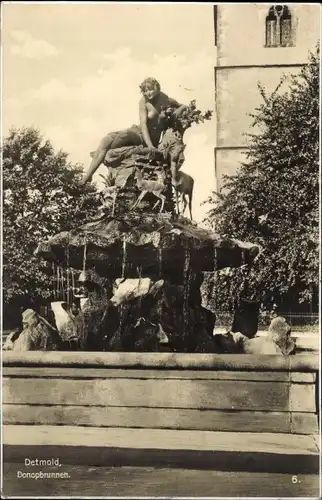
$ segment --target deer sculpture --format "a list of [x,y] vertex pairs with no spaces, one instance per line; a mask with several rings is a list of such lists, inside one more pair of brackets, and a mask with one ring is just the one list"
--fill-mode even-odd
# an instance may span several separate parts
[[183,142],[183,138],[181,133],[177,131],[172,128],[167,128],[162,137],[161,142],[158,148],[163,154],[165,160],[169,162],[171,168],[172,182],[175,185],[177,174],[177,172],[181,167],[184,161],[184,151],[186,146]]
[[131,210],[137,207],[146,195],[147,193],[151,193],[155,195],[158,199],[155,204],[153,208],[154,209],[161,199],[161,203],[160,214],[163,210],[166,198],[163,192],[165,189],[165,174],[160,169],[155,169],[154,172],[157,176],[157,180],[144,179],[141,170],[137,167],[135,177],[137,182],[137,186],[141,192],[133,206],[132,204]]
[[[178,182],[173,187],[176,194],[177,202],[177,208],[179,208],[179,204],[178,195],[182,197],[182,203],[183,207],[182,210],[182,214],[184,214],[188,204],[190,217],[192,221],[192,200],[194,184],[194,179],[189,175],[181,171],[177,171],[177,178]],[[188,202],[187,200],[188,197]]]
[[[159,150],[163,152],[164,157],[169,161],[171,169],[172,183],[176,198],[177,213],[180,214],[179,201],[180,194],[182,197],[183,208],[182,213],[183,215],[188,204],[189,207],[190,217],[192,221],[192,199],[194,184],[194,179],[189,175],[180,171],[180,169],[185,159],[184,155],[185,145],[183,142],[183,138],[182,133],[171,128],[168,128],[165,132],[162,138],[161,143],[159,146]],[[188,198],[188,202],[186,197],[186,195]]]

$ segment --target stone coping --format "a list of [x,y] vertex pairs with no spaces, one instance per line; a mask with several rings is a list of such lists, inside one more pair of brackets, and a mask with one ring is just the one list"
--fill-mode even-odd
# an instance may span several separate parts
[[273,355],[218,354],[180,353],[149,353],[107,352],[47,352],[35,351],[22,353],[16,352],[2,351],[2,366],[49,367],[57,366],[61,367],[104,368],[120,368],[129,369],[133,368],[150,369],[215,370],[240,371],[283,371],[316,372],[320,367],[318,354],[299,354],[291,356]]

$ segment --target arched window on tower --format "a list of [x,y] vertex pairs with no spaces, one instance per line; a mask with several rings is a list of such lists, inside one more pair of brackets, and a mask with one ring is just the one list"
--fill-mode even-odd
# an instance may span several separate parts
[[274,5],[269,8],[268,14],[266,18],[266,47],[287,47],[293,45],[292,34],[292,17],[289,8],[285,5]]

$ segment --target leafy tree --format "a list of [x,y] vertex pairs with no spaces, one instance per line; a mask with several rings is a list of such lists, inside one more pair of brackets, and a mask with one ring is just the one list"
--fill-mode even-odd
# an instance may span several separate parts
[[[251,269],[225,270],[217,274],[214,293],[218,307],[222,308],[234,297],[242,295],[263,300],[266,308],[270,309],[274,303],[279,307],[296,308],[317,302],[319,270],[319,59],[319,47],[315,54],[310,54],[309,60],[298,75],[283,78],[275,91],[269,96],[260,84],[258,88],[264,101],[252,116],[254,125],[260,132],[256,134],[249,134],[249,150],[245,161],[234,176],[225,178],[222,192],[211,196],[208,200],[213,206],[207,215],[206,222],[219,233],[259,244],[263,251]],[[282,87],[286,80],[289,84],[288,89],[282,93]]]
[[33,254],[39,242],[62,230],[68,229],[86,221],[95,211],[99,204],[97,192],[94,185],[82,185],[82,170],[80,165],[72,165],[67,159],[67,154],[61,151],[55,152],[49,140],[44,140],[37,129],[31,128],[12,129],[4,140],[3,147],[3,297],[6,307],[11,306],[34,304],[49,297],[52,292],[51,275],[51,266]]

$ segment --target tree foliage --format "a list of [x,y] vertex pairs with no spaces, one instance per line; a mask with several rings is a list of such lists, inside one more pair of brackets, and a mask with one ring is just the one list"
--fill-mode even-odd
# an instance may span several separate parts
[[52,291],[50,278],[51,268],[47,263],[34,256],[34,252],[39,242],[62,230],[69,229],[89,219],[98,207],[99,201],[95,186],[81,184],[82,176],[82,169],[80,165],[72,165],[67,158],[67,154],[61,151],[55,152],[49,140],[44,140],[37,129],[32,128],[12,129],[4,140],[3,147],[3,296],[5,305],[33,303],[50,296]]
[[[214,194],[207,200],[214,205],[207,215],[206,222],[222,234],[259,244],[263,249],[252,269],[224,270],[217,278],[217,299],[222,306],[229,298],[227,294],[244,294],[263,299],[268,309],[273,304],[291,304],[296,307],[301,303],[309,303],[317,300],[319,270],[319,47],[299,74],[283,78],[277,89],[268,95],[260,84],[258,88],[264,101],[252,116],[253,122],[259,133],[249,134],[249,150],[245,161],[233,177],[225,177],[222,193]],[[286,82],[287,90],[282,91]]]

